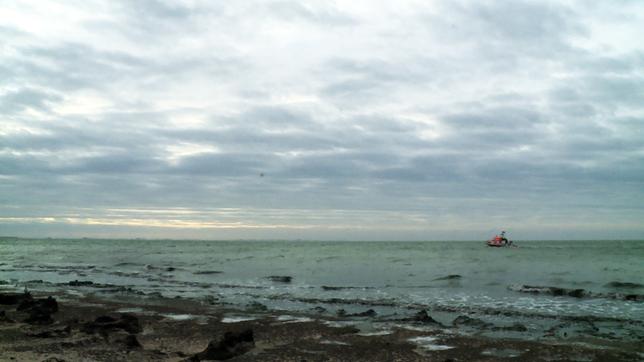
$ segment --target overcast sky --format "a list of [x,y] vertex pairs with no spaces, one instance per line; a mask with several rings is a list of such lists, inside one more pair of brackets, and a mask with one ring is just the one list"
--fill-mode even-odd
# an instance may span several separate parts
[[599,238],[644,238],[644,3],[638,0],[582,1],[196,1],[126,0],[16,1],[0,0],[0,235],[32,236],[109,237],[390,240],[484,239],[504,228],[516,239]]

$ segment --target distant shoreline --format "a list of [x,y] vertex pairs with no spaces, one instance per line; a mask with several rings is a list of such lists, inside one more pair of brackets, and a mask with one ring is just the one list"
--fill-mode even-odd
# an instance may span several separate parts
[[[308,239],[207,239],[185,238],[145,238],[141,237],[131,238],[122,238],[118,237],[114,238],[106,237],[53,237],[49,236],[39,237],[13,236],[0,236],[0,240],[59,240],[64,241],[103,240],[107,241],[112,240],[135,241],[177,241],[186,242],[190,241],[225,242],[322,242],[355,243],[431,243],[435,242],[440,243],[449,243],[454,242],[458,243],[479,242],[484,242],[486,238],[467,240],[364,240]],[[516,243],[560,242],[599,242],[603,241],[608,242],[643,242],[644,238],[640,239],[540,239],[512,240]]]

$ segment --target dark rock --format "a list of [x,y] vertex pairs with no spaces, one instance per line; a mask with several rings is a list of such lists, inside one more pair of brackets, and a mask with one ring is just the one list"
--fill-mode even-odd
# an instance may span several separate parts
[[320,313],[324,313],[328,310],[325,308],[320,306],[316,306],[316,307],[311,308],[311,310],[317,313],[322,314]]
[[494,327],[493,324],[484,321],[476,318],[472,318],[464,315],[460,315],[462,316],[459,316],[452,322],[454,326],[461,326],[461,325],[465,326],[478,328],[482,329]]
[[331,328],[330,332],[335,335],[339,335],[354,334],[360,332],[360,329],[357,328],[353,326],[342,326],[344,327]]
[[29,300],[33,298],[29,292],[24,292],[26,293],[0,293],[0,305],[13,305],[18,304],[25,300]]
[[75,281],[71,281],[67,284],[70,286],[85,286],[94,285],[94,282],[90,281],[85,281],[73,280]]
[[132,334],[128,334],[123,336],[115,338],[114,339],[111,343],[118,346],[119,345],[123,347],[125,349],[129,351],[130,350],[139,349],[143,348],[136,336],[137,335]]
[[142,329],[140,325],[137,317],[129,314],[121,314],[118,319],[110,316],[102,316],[98,317],[92,322],[88,322],[82,325],[81,331],[89,334],[98,333],[105,335],[112,331],[118,330],[122,330],[133,334],[141,332]]
[[527,293],[538,294],[545,294],[555,296],[568,296],[577,298],[581,298],[589,296],[592,294],[583,289],[569,289],[557,287],[541,286],[537,286],[523,285],[518,287],[514,286],[511,286],[510,289],[515,291]]
[[292,277],[290,276],[269,276],[265,278],[268,279],[274,282],[286,283],[290,283],[292,281]]
[[42,338],[55,338],[68,337],[71,333],[71,325],[66,326],[61,328],[54,328],[32,332],[28,332],[25,334],[31,337]]
[[66,360],[55,357],[50,357],[46,359],[40,362],[66,362]]
[[442,324],[434,319],[429,315],[425,309],[424,309],[416,313],[413,317],[407,318],[403,318],[402,321],[419,323],[426,324],[434,324],[443,326],[442,325]]
[[268,309],[269,308],[265,305],[256,301],[255,301],[248,303],[248,309],[249,309],[253,311],[267,311]]
[[50,296],[44,299],[25,299],[20,302],[16,309],[18,311],[26,312],[30,312],[36,310],[42,313],[52,314],[58,312],[58,304],[55,298]]
[[205,270],[203,271],[196,271],[192,274],[199,275],[205,275],[218,274],[223,273],[223,271],[209,270]]
[[226,360],[243,354],[254,348],[255,344],[254,342],[253,331],[249,329],[238,333],[232,332],[226,332],[221,340],[217,342],[211,341],[203,352],[197,354],[188,359],[190,361],[217,360]]
[[343,317],[347,316],[347,313],[345,309],[339,309],[336,311],[336,315],[339,317]]
[[55,298],[50,296],[44,299],[23,299],[18,305],[16,311],[29,313],[29,317],[24,320],[25,323],[40,325],[44,325],[53,323],[53,320],[50,315],[58,311],[58,304]]
[[51,314],[43,311],[42,310],[38,310],[37,309],[31,311],[29,317],[28,317],[22,321],[29,324],[40,325],[47,325],[53,323],[53,319],[51,318]]
[[628,294],[630,295],[626,295],[622,298],[625,300],[632,301],[644,301],[644,295],[632,294]]
[[356,317],[374,317],[378,314],[373,309],[369,309],[369,310],[360,313],[350,314],[347,316]]
[[575,289],[571,290],[568,290],[566,295],[577,298],[581,298],[585,296],[586,295],[586,291],[583,289]]
[[172,267],[168,267],[164,270],[170,272],[177,270],[175,269],[177,268]]
[[142,346],[135,335],[129,334],[131,335],[126,336],[124,340],[125,346],[129,349],[135,349],[142,348]]
[[608,287],[617,288],[643,288],[644,286],[644,285],[636,283],[628,282],[622,282],[614,281],[609,283],[608,283],[604,286]]
[[333,291],[345,289],[341,287],[330,286],[322,285],[321,288],[322,289],[326,291]]
[[7,316],[5,311],[3,310],[4,311],[0,311],[0,322],[7,323],[13,323],[16,321],[14,321],[8,317]]
[[433,279],[434,281],[443,280],[454,280],[461,279],[462,277],[461,275],[455,274],[451,274],[453,275],[449,275],[442,277],[438,277],[440,278]]
[[211,295],[207,295],[205,296],[204,297],[204,302],[208,304],[214,305],[219,303],[219,298],[215,296]]

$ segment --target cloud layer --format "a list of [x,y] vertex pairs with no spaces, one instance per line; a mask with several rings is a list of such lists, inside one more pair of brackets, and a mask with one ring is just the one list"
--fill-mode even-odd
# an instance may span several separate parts
[[644,7],[636,1],[585,2],[511,1],[399,1],[236,1],[69,1],[50,2],[26,1],[6,5],[0,15],[0,167],[0,234],[22,235],[211,238],[404,239],[478,239],[503,227],[524,238],[637,238],[644,234],[644,48],[638,40],[644,32]]

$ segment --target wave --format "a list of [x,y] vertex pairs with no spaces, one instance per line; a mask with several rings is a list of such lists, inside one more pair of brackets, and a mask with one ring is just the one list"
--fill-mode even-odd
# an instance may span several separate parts
[[638,283],[626,282],[612,281],[614,282],[610,282],[605,285],[607,287],[625,289],[632,289],[643,288],[644,286],[644,285]]
[[573,289],[549,286],[512,285],[507,288],[513,291],[525,293],[555,296],[564,296],[576,298],[598,298],[640,302],[644,300],[644,295],[640,294],[610,293],[603,293],[593,292],[583,289]]
[[198,275],[206,275],[219,274],[223,273],[223,271],[213,270],[201,270],[199,271],[194,271],[193,274]]
[[321,289],[327,291],[348,290],[361,290],[376,289],[376,287],[372,287],[362,286],[364,287],[356,286],[331,286],[323,285],[322,284]]

